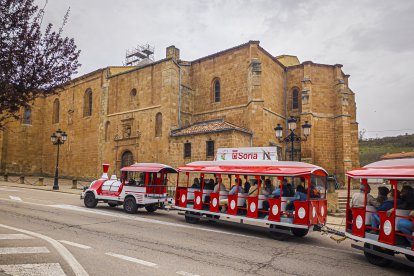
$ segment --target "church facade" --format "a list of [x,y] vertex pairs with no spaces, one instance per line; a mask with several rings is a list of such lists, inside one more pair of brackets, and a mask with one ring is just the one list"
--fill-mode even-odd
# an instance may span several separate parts
[[133,162],[158,162],[176,166],[199,160],[212,160],[217,149],[223,147],[275,146],[279,148],[281,159],[290,160],[290,149],[276,139],[274,128],[277,124],[282,124],[286,135],[286,120],[291,116],[298,118],[297,134],[301,135],[301,126],[306,120],[312,125],[311,133],[307,140],[295,144],[294,159],[320,165],[343,180],[345,171],[359,166],[358,147],[358,128],[354,93],[348,86],[349,75],[344,74],[339,64],[333,65],[318,64],[310,61],[300,63],[295,56],[273,56],[260,46],[259,41],[250,41],[244,44],[192,61],[181,61],[179,50],[173,46],[166,48],[166,58],[138,67],[111,67],[103,68],[74,79],[55,95],[37,99],[30,110],[22,110],[23,120],[9,123],[6,129],[0,133],[0,160],[2,173],[54,175],[57,148],[50,142],[50,137],[58,128],[68,134],[67,142],[60,147],[60,176],[81,178],[93,178],[101,175],[101,163],[111,163],[110,172],[119,173],[120,168]]

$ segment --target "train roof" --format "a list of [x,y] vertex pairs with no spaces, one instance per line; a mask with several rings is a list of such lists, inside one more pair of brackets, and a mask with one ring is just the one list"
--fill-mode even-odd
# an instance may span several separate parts
[[274,175],[281,176],[297,176],[310,174],[314,174],[323,176],[327,176],[329,174],[321,167],[303,162],[283,161],[199,161],[190,163],[185,166],[178,167],[178,171],[191,172],[217,173],[248,174]]
[[367,165],[362,168],[355,169],[347,172],[347,175],[352,178],[374,178],[397,179],[408,179],[406,180],[414,179],[414,158],[410,158],[406,159],[399,159],[385,160],[372,163]]
[[121,171],[129,171],[148,172],[159,172],[162,170],[164,170],[170,173],[177,173],[177,170],[174,168],[164,164],[156,163],[138,163],[125,167],[122,168]]

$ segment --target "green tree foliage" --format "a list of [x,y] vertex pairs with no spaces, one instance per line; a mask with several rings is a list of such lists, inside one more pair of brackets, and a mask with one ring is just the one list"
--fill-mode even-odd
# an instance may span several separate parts
[[80,66],[78,59],[80,52],[77,48],[73,39],[62,36],[62,30],[68,19],[68,11],[63,19],[62,26],[55,32],[51,23],[46,25],[42,32],[42,24],[44,9],[34,5],[34,0],[0,0],[0,129],[10,119],[19,119],[19,114],[22,107],[28,107],[33,100],[41,96],[45,96],[56,93],[56,89],[68,81]]

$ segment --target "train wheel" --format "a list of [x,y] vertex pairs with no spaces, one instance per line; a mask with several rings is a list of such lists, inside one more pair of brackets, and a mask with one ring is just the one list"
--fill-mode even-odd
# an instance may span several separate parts
[[414,262],[414,256],[413,256],[406,254],[405,255],[406,257],[409,261]]
[[134,197],[127,197],[124,202],[123,206],[126,213],[133,214],[137,212],[138,206]]
[[288,228],[284,228],[276,225],[271,224],[273,225],[270,225],[271,230],[269,232],[271,237],[276,240],[286,240],[290,235],[286,233],[283,233],[272,230],[273,229],[278,229],[288,231]]
[[88,208],[95,208],[97,206],[98,200],[96,200],[94,193],[90,192],[89,192],[87,193],[86,194],[84,200],[84,205]]
[[153,205],[147,205],[146,207],[145,205],[145,210],[146,208],[147,212],[152,213],[150,212],[155,212],[157,210],[157,206]]
[[200,218],[199,217],[195,217],[193,216],[197,214],[186,212],[185,215],[185,219],[187,223],[193,224],[197,224],[200,220]]
[[[364,254],[367,259],[369,263],[382,267],[384,267],[389,265],[394,261],[375,255],[364,251]],[[364,248],[366,248],[383,253],[391,255],[395,255],[394,254],[392,251],[376,246],[372,245],[368,243],[364,243]]]
[[115,203],[109,203],[107,204],[111,207],[115,207],[118,205]]
[[309,229],[295,228],[291,228],[291,232],[296,236],[299,237],[303,237],[307,235],[309,231]]

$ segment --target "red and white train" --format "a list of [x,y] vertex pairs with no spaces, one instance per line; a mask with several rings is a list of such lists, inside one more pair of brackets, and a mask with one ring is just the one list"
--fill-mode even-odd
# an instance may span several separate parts
[[89,208],[95,208],[99,201],[106,203],[112,207],[119,205],[123,205],[124,210],[128,213],[136,213],[138,208],[144,208],[149,212],[155,212],[159,207],[163,207],[167,200],[167,193],[168,175],[177,173],[177,170],[167,165],[155,163],[138,163],[121,169],[121,179],[119,180],[113,175],[110,179],[107,174],[109,168],[109,164],[103,164],[103,174],[101,178],[92,182],[89,188],[82,192],[81,197],[84,201],[85,206]]
[[[232,155],[230,151],[229,158],[223,157],[221,161],[207,161],[193,162],[178,168],[179,174],[176,190],[175,203],[175,209],[185,211],[186,222],[197,223],[201,218],[214,219],[228,219],[242,223],[248,221],[261,224],[270,228],[271,235],[277,239],[283,239],[289,235],[305,236],[314,225],[324,225],[327,217],[327,204],[326,195],[327,173],[322,167],[300,162],[291,162],[271,160],[268,154],[261,159],[256,154],[256,161],[251,161],[252,155],[246,160],[238,159],[239,155]],[[294,194],[284,195],[285,185],[297,186],[302,185],[305,191],[302,200],[295,200]],[[243,192],[238,187],[244,182],[251,186],[256,183],[257,191],[251,192],[252,188]],[[272,185],[271,191],[279,188],[278,196],[272,197],[269,192],[268,183]],[[231,194],[230,190],[235,184],[237,193]],[[313,196],[312,189],[317,189],[319,195]],[[192,184],[193,180],[201,185],[195,188]],[[226,189],[216,184],[221,181]],[[217,185],[216,189],[210,184],[212,181]],[[266,193],[261,191],[267,189]]]
[[[369,185],[374,187],[378,185],[387,186],[395,191],[401,191],[404,185],[414,187],[414,159],[397,159],[395,160],[385,160],[369,164],[364,167],[347,172],[348,180],[348,188],[346,220],[346,231],[345,235],[353,240],[364,243],[363,247],[353,244],[353,247],[364,251],[365,256],[370,263],[381,266],[385,266],[395,261],[404,263],[409,266],[414,267],[414,245],[410,245],[407,238],[414,239],[414,233],[412,227],[414,223],[414,217],[410,216],[414,210],[408,210],[398,209],[397,202],[397,197],[398,193],[394,193],[394,197],[392,202],[393,208],[387,211],[377,211],[373,206],[369,206],[368,201]],[[350,190],[352,180],[358,180],[361,184],[365,186],[364,193],[364,206],[360,207],[352,207]],[[398,226],[402,219],[411,224],[411,232],[405,235]],[[374,227],[373,222],[375,214],[379,220],[379,228]],[[395,257],[396,254],[404,254],[410,262],[400,258]],[[373,179],[378,181],[373,183],[368,181]]]
[[[397,193],[394,193],[394,208],[390,211],[378,211],[367,203],[369,190],[368,185],[370,179],[374,179],[396,191],[407,185],[414,186],[414,159],[392,160],[376,162],[359,169],[348,171],[348,189],[345,233],[324,227],[327,219],[327,205],[326,194],[328,173],[322,168],[308,163],[298,162],[277,161],[276,152],[271,148],[244,148],[239,149],[219,149],[215,161],[205,161],[193,162],[175,169],[167,165],[155,163],[138,163],[121,169],[121,180],[107,176],[109,164],[103,164],[104,173],[101,179],[95,180],[81,195],[86,207],[93,208],[101,201],[113,207],[121,204],[127,213],[136,213],[138,208],[143,208],[152,213],[167,202],[167,193],[168,175],[173,174],[177,179],[175,195],[175,208],[185,212],[185,218],[188,223],[198,223],[201,219],[216,220],[229,220],[240,224],[249,222],[253,224],[268,227],[273,238],[281,240],[290,235],[303,237],[311,230],[323,230],[350,238],[355,241],[364,243],[363,247],[353,244],[352,246],[363,251],[369,262],[383,267],[395,261],[414,267],[414,245],[408,244],[408,238],[414,239],[414,231],[407,234],[398,229],[399,221],[411,222],[411,231],[414,224],[413,210],[402,210],[397,208]],[[363,206],[351,206],[351,183],[355,181],[365,186]],[[372,216],[378,216],[379,228],[372,227]],[[404,254],[408,260],[395,257],[396,254]],[[296,188],[296,194],[289,193],[289,187]],[[298,193],[300,185],[302,193]]]

